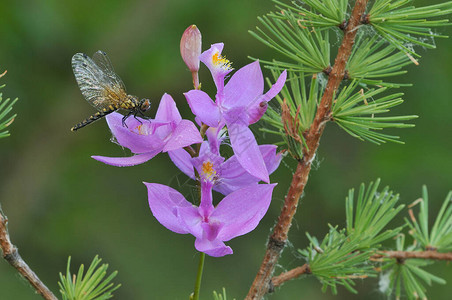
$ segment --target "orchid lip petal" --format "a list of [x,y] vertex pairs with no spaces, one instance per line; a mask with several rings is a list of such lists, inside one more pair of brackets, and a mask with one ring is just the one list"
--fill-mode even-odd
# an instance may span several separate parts
[[214,43],[216,44],[212,44],[210,48],[207,50],[201,53],[200,58],[200,59],[209,69],[209,65],[212,63],[211,59],[213,55],[213,53],[216,53],[217,52],[221,54],[224,47],[224,43]]
[[200,56],[200,60],[207,66],[210,71],[218,91],[220,94],[224,88],[224,80],[225,76],[233,70],[229,61],[222,56],[221,55],[224,45],[223,43],[211,44],[211,48],[203,52]]

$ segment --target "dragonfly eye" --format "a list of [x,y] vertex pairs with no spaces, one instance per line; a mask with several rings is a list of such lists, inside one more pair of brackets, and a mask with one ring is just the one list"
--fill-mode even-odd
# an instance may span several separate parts
[[141,99],[140,104],[140,108],[142,111],[146,111],[150,109],[151,103],[149,99]]

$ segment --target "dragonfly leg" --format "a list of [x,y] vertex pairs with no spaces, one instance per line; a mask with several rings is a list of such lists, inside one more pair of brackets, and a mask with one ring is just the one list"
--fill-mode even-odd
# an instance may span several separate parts
[[142,117],[144,117],[143,113],[139,110],[138,110],[134,112],[133,115],[135,119],[139,122],[141,123],[139,124],[144,124],[141,122],[142,121],[137,118],[137,116],[138,112],[141,116]]
[[125,115],[122,119],[122,123],[123,127],[129,128],[128,127],[126,123],[127,118],[131,116],[133,113],[131,110],[130,112],[127,112],[129,113]]

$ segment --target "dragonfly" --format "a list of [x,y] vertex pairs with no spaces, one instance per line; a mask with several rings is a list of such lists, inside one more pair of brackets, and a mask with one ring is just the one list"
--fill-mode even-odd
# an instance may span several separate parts
[[83,53],[76,53],[72,58],[72,66],[75,77],[81,92],[88,103],[95,107],[99,111],[72,127],[70,131],[75,131],[109,114],[118,110],[127,112],[122,119],[122,124],[127,127],[125,122],[127,118],[133,115],[138,121],[137,114],[144,119],[148,119],[143,113],[150,109],[151,103],[149,99],[140,99],[136,96],[127,94],[125,86],[123,82],[114,70],[111,62],[106,53],[99,50],[91,58],[87,55]]

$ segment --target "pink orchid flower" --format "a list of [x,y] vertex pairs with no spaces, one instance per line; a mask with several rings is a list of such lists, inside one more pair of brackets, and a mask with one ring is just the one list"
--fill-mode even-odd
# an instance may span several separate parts
[[198,120],[211,127],[220,128],[226,125],[228,129],[231,144],[238,161],[246,171],[264,181],[269,183],[269,173],[252,131],[247,127],[259,120],[267,109],[268,102],[278,94],[284,85],[288,73],[284,70],[274,85],[264,95],[264,81],[258,60],[249,64],[235,72],[226,85],[224,83],[225,78],[232,70],[230,62],[221,55],[223,43],[212,44],[210,49],[201,54],[200,59],[210,70],[217,89],[215,102],[204,92],[200,90],[192,90],[184,94],[192,111],[196,115]]

